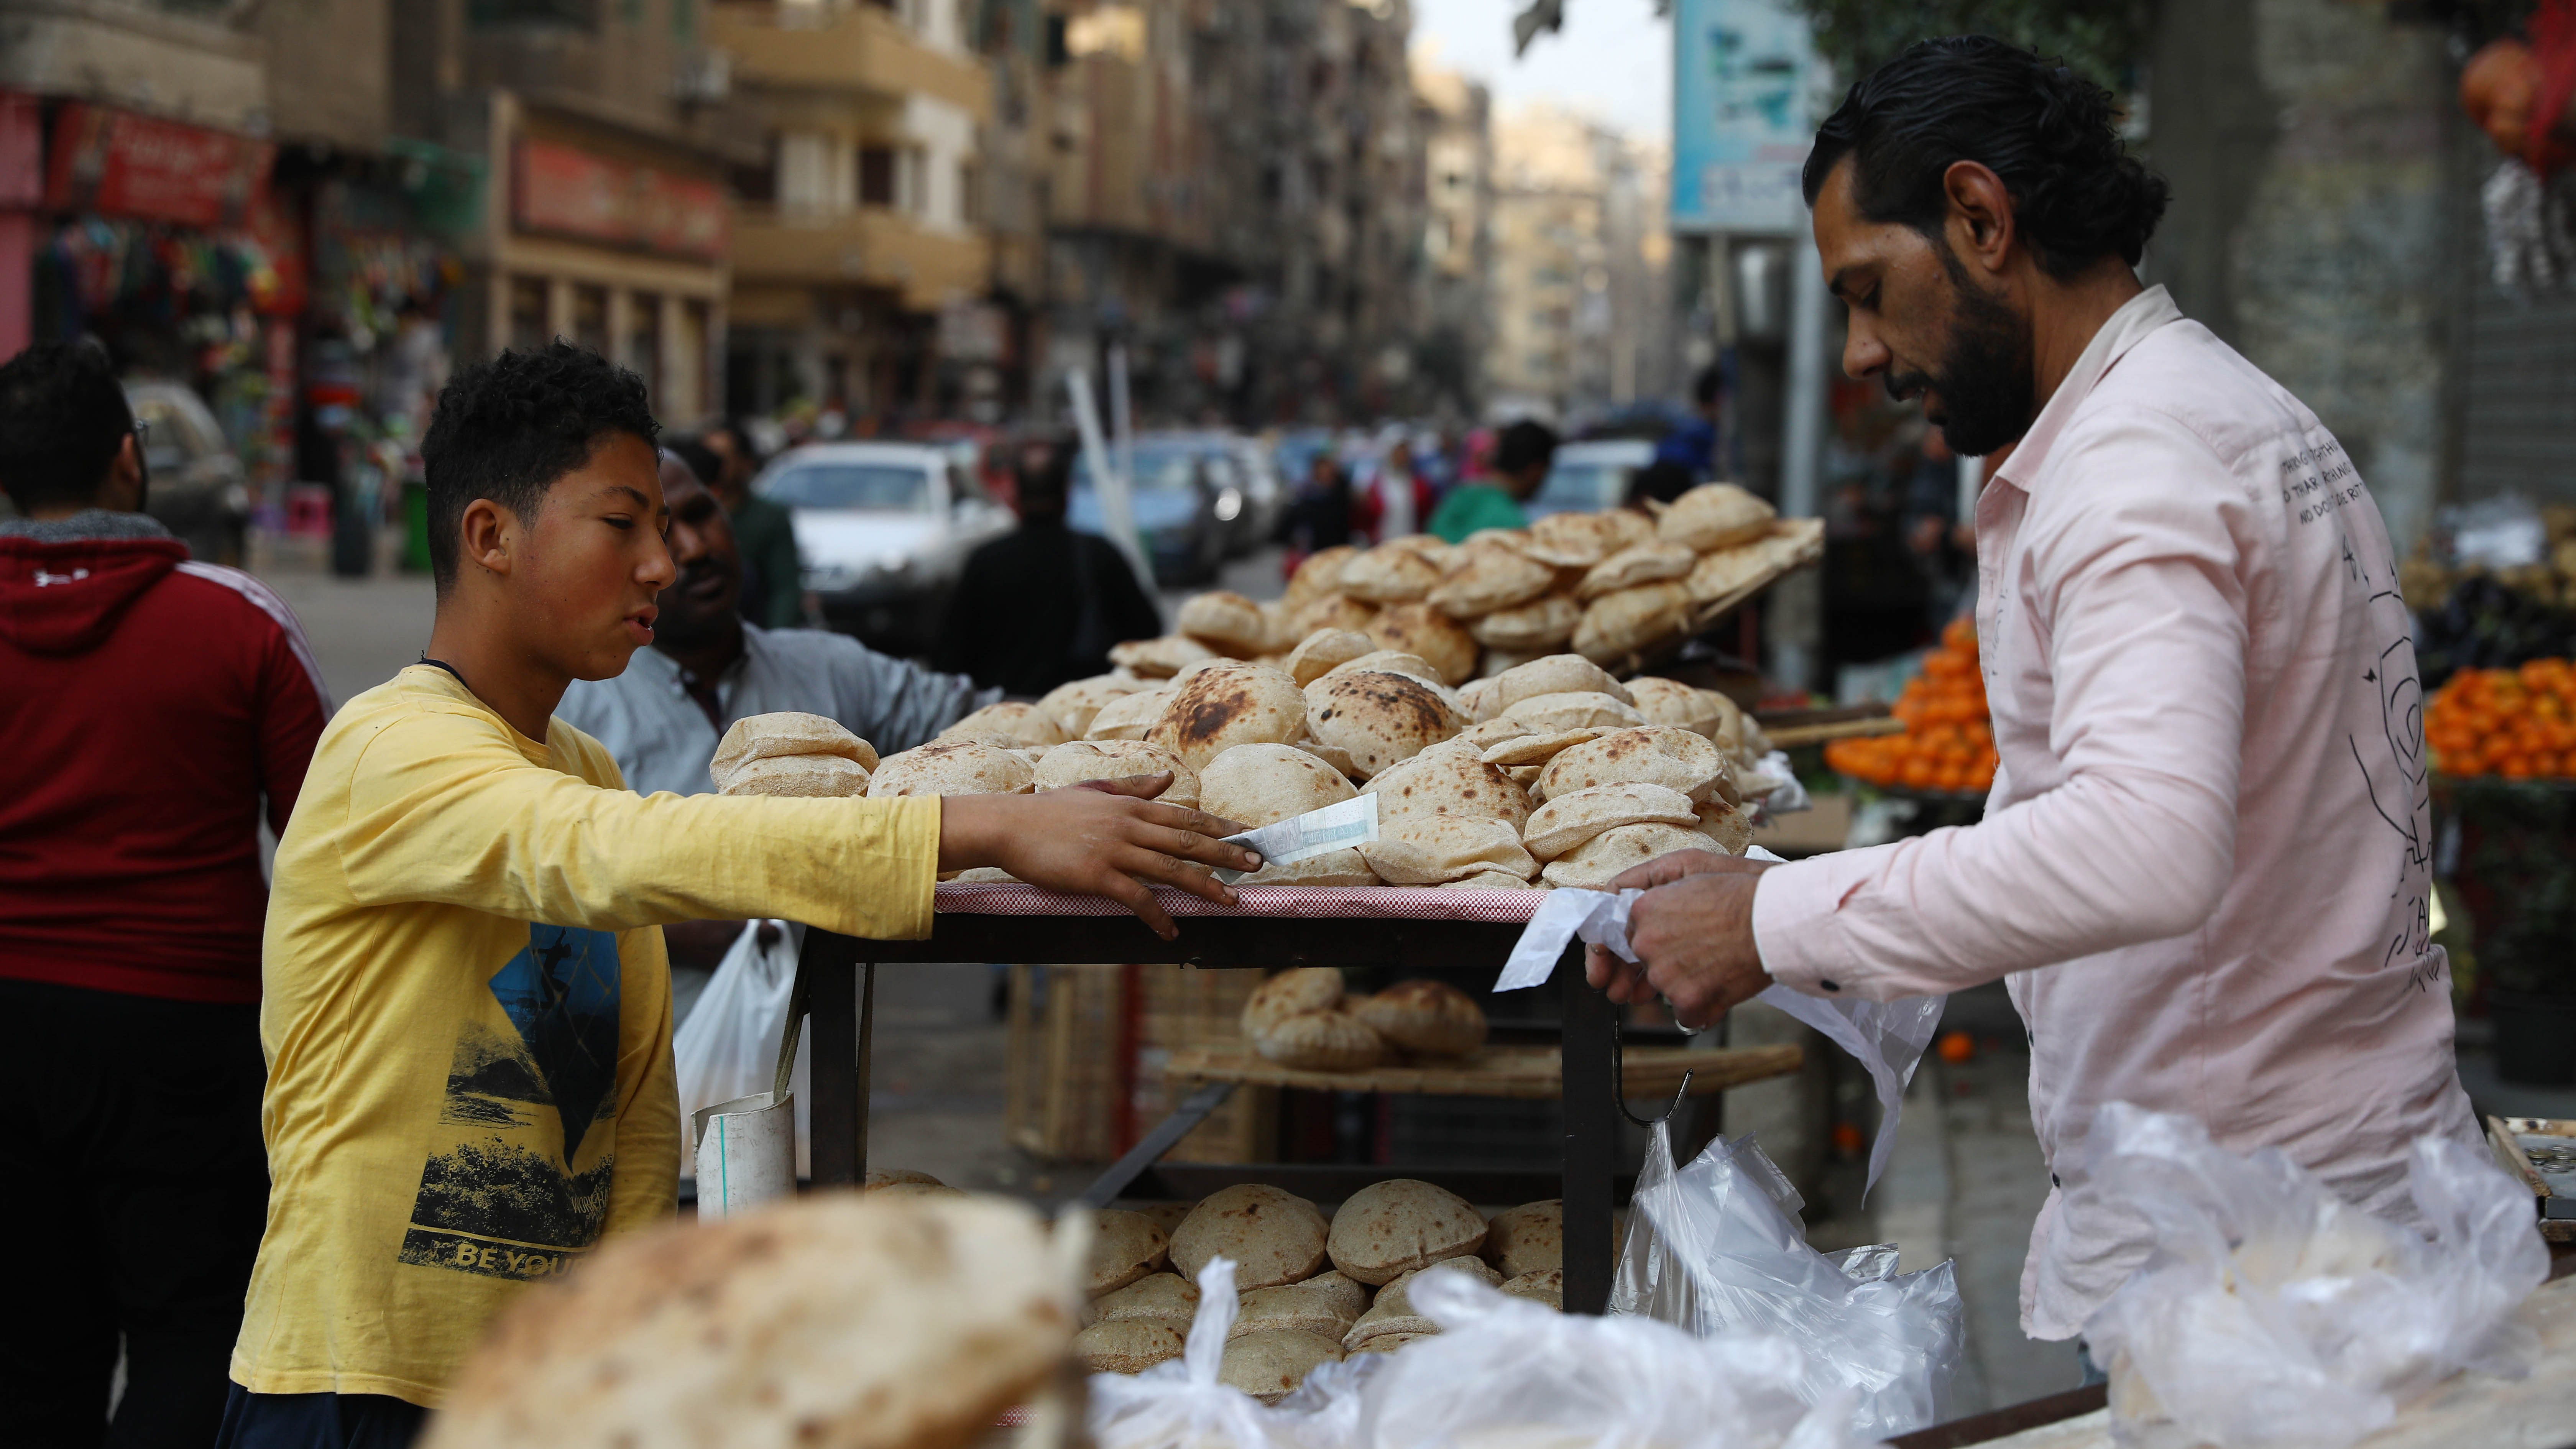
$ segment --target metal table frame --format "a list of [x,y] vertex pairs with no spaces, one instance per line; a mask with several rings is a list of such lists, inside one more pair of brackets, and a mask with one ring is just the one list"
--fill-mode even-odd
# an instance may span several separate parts
[[[1179,918],[1179,939],[1164,943],[1133,916],[1026,917],[941,914],[924,941],[865,940],[809,928],[799,957],[797,990],[811,1015],[811,1168],[816,1186],[857,1185],[867,1173],[867,1111],[875,973],[877,966],[1002,961],[1036,964],[1125,963],[1264,968],[1367,965],[1499,968],[1523,930],[1521,923],[1371,919],[1190,916]],[[1575,942],[1561,959],[1563,1140],[1559,1167],[1564,1217],[1564,1305],[1568,1311],[1599,1313],[1606,1308],[1613,1266],[1612,1201],[1623,1136],[1614,1065],[1618,1036],[1617,1007],[1582,981],[1582,946]]]

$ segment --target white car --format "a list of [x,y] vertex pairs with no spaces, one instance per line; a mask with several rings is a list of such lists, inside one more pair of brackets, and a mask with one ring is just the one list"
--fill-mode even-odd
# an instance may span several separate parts
[[752,486],[761,496],[790,510],[807,589],[819,597],[825,623],[888,653],[926,654],[967,555],[978,545],[1012,527],[1012,514],[990,498],[945,447],[871,442],[814,444],[775,458]]
[[1611,439],[1561,444],[1555,452],[1549,472],[1539,492],[1525,504],[1524,511],[1531,519],[1565,511],[1599,511],[1623,504],[1632,476],[1654,460],[1654,444],[1639,439]]

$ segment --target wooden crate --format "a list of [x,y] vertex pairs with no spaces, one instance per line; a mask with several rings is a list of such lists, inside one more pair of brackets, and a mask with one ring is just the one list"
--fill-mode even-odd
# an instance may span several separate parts
[[[1009,1012],[1006,1129],[1011,1144],[1046,1161],[1104,1163],[1113,1160],[1172,1109],[1179,1097],[1165,1081],[1163,1067],[1175,1050],[1238,1042],[1240,1007],[1266,973],[1256,970],[1208,970],[1172,965],[1103,966],[1012,966]],[[1245,1087],[1165,1156],[1173,1162],[1264,1161],[1275,1152],[1276,1092],[1268,1087]]]

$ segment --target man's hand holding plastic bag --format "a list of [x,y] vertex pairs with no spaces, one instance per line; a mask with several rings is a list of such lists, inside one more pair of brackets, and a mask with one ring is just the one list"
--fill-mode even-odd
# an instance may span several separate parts
[[2529,1333],[2512,1315],[2549,1269],[2528,1192],[2470,1144],[2426,1136],[2415,1143],[2409,1185],[2432,1239],[2354,1209],[2276,1148],[2240,1157],[2213,1143],[2203,1125],[2191,1119],[2114,1102],[2102,1108],[2088,1137],[2081,1180],[2069,1190],[2068,1211],[2142,1217],[2155,1246],[2147,1262],[2085,1325],[2092,1355],[2110,1371],[2115,1430],[2125,1443],[2210,1443],[2225,1449],[2341,1449],[2390,1422],[2399,1406],[2465,1367],[2518,1376],[2529,1350]]

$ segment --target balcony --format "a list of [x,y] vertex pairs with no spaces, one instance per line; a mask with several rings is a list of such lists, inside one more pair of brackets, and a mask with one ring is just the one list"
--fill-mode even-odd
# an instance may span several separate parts
[[966,110],[980,125],[991,117],[991,79],[981,61],[924,45],[911,31],[874,4],[855,4],[809,24],[782,24],[782,6],[769,3],[719,3],[708,8],[708,42],[731,53],[737,82],[752,87],[771,86],[804,90],[869,92],[894,97],[918,93]]
[[761,282],[808,286],[857,285],[897,290],[907,311],[932,311],[951,300],[982,295],[989,276],[990,246],[980,235],[931,231],[903,213],[883,208],[865,208],[835,215],[817,216],[783,213],[775,207],[746,205],[739,210],[731,266],[737,282]]

